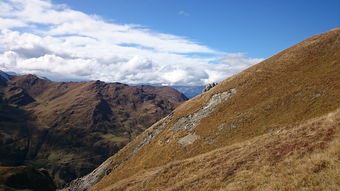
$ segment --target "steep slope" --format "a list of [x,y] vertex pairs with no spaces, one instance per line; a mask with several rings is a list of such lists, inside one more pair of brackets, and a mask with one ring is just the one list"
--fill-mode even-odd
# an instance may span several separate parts
[[298,125],[282,127],[276,130],[240,143],[236,143],[229,146],[224,147],[187,159],[171,162],[163,166],[152,168],[146,171],[141,171],[127,178],[117,182],[105,188],[104,190],[136,190],[140,191],[163,190],[200,190],[204,191],[215,190],[290,190],[339,190],[340,186],[340,164],[339,160],[340,154],[340,109],[321,117],[313,119]]
[[[339,115],[337,110],[340,106],[340,28],[312,37],[244,71],[225,80],[209,91],[181,105],[171,114],[148,129],[107,161],[101,172],[110,172],[95,185],[91,190],[167,190],[218,190],[222,189],[241,190],[245,188],[240,186],[249,184],[248,190],[260,189],[259,185],[252,185],[248,183],[246,177],[251,178],[248,174],[262,165],[269,167],[273,165],[281,170],[285,164],[278,161],[292,161],[292,172],[286,171],[278,176],[284,176],[290,173],[299,173],[293,169],[304,160],[297,160],[302,157],[314,156],[321,152],[320,157],[325,157],[328,153],[332,152],[331,166],[320,163],[320,168],[337,167],[326,178],[325,182],[330,183],[329,188],[340,188],[335,183],[335,173],[339,166],[334,157],[338,156],[338,151],[332,151],[337,144],[339,128]],[[336,117],[330,119],[331,123],[322,125],[327,119],[320,117],[334,111]],[[310,161],[306,167],[301,167],[300,173],[308,173],[307,168],[314,162]],[[310,125],[310,121],[317,120],[316,125]],[[263,181],[264,185],[274,185]],[[74,188],[82,188],[81,183]],[[206,173],[203,169],[208,165]],[[95,177],[87,177],[89,181]],[[288,158],[291,153],[293,158]],[[323,184],[314,182],[320,186]]]
[[3,93],[2,94],[4,88],[6,87],[7,83],[7,82],[10,78],[10,76],[6,73],[0,70],[0,103],[2,103],[3,97],[4,96]]
[[168,114],[182,102],[186,100],[185,96],[172,88],[166,87],[138,86],[130,86],[119,83],[105,83],[100,81],[82,82],[53,82],[39,78],[33,75],[13,76],[0,90],[3,96],[3,102],[0,108],[0,134],[2,138],[0,142],[0,150],[1,156],[0,165],[7,166],[30,164],[38,168],[47,168],[58,186],[90,172],[107,158],[112,155],[152,124]]
[[0,79],[5,80],[3,81],[8,81],[10,79],[10,75],[9,75],[6,73],[0,70]]

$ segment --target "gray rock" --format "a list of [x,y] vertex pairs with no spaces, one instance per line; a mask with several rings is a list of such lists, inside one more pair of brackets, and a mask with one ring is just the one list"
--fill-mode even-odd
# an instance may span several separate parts
[[70,182],[67,187],[64,188],[58,191],[85,191],[87,190],[102,179],[102,178],[108,174],[107,172],[111,171],[110,166],[111,158],[109,158],[98,167],[90,173],[84,177],[78,178]]
[[218,105],[236,94],[236,89],[231,89],[228,91],[224,92],[213,95],[205,106],[196,112],[189,115],[185,117],[180,118],[174,125],[172,128],[173,131],[176,132],[180,130],[191,130],[195,128],[199,123],[201,119],[208,116],[216,107]]
[[189,134],[179,139],[177,142],[183,146],[186,146],[194,143],[199,137],[198,135],[193,134]]

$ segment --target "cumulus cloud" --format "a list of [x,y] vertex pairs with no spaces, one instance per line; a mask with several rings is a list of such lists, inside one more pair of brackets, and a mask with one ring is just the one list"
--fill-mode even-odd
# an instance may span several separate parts
[[151,83],[176,85],[199,85],[219,81],[258,62],[263,59],[250,58],[241,53],[227,54],[208,47],[187,38],[153,31],[142,26],[129,24],[123,25],[109,22],[95,15],[90,15],[71,9],[65,5],[55,4],[50,1],[42,0],[2,0],[0,4],[0,70],[11,71],[19,73],[31,73],[57,80],[73,79],[78,80],[88,80],[97,79],[110,82],[115,81],[126,83]]

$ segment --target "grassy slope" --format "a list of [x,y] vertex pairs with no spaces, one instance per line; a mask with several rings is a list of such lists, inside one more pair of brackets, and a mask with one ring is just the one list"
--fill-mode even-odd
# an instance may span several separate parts
[[[324,115],[335,110],[340,107],[340,28],[312,37],[228,79],[224,81],[210,91],[183,104],[176,109],[167,128],[163,131],[149,144],[144,147],[135,155],[129,158],[131,152],[148,133],[152,131],[152,127],[127,146],[116,155],[112,157],[112,166],[120,165],[95,186],[93,190],[102,189],[123,180],[144,172],[157,167],[161,167],[171,162],[186,159],[221,148],[230,146],[251,140],[256,137],[261,136],[280,128],[287,127]],[[172,125],[181,117],[189,115],[204,106],[211,96],[219,92],[227,91],[232,88],[237,88],[237,93],[234,97],[219,105],[211,115],[203,119],[199,125],[195,128],[194,132],[201,137],[194,144],[184,147],[176,143],[178,138],[183,136],[188,132],[182,131],[175,133],[171,130]],[[217,127],[223,123],[228,124],[234,124],[236,128],[225,128],[220,131]],[[162,141],[169,139],[168,144]],[[182,180],[175,178],[175,182]]]
[[146,171],[142,171],[126,179],[119,181],[103,190],[138,190],[142,191],[159,190],[175,191],[176,190],[200,190],[204,191],[215,190],[310,190],[324,190],[337,191],[340,187],[340,110],[324,116],[310,120],[304,123],[293,126],[287,126],[271,132],[240,143],[236,143],[219,149],[187,159],[171,162],[166,165],[150,169]]

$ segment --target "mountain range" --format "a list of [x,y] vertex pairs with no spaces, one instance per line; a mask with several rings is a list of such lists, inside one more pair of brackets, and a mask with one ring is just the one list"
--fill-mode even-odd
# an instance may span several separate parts
[[[90,172],[110,156],[115,153],[151,125],[172,112],[173,109],[187,99],[183,94],[170,87],[134,86],[118,83],[106,83],[101,81],[79,82],[55,82],[33,75],[12,76],[4,72],[0,72],[0,166],[14,166],[27,165],[46,169],[52,177],[55,183],[59,187],[76,178],[85,175]],[[23,170],[28,168],[17,168]]]
[[186,97],[190,99],[195,97],[201,94],[205,88],[205,86],[186,86],[182,85],[184,86],[172,86],[170,87],[174,88],[185,95]]

